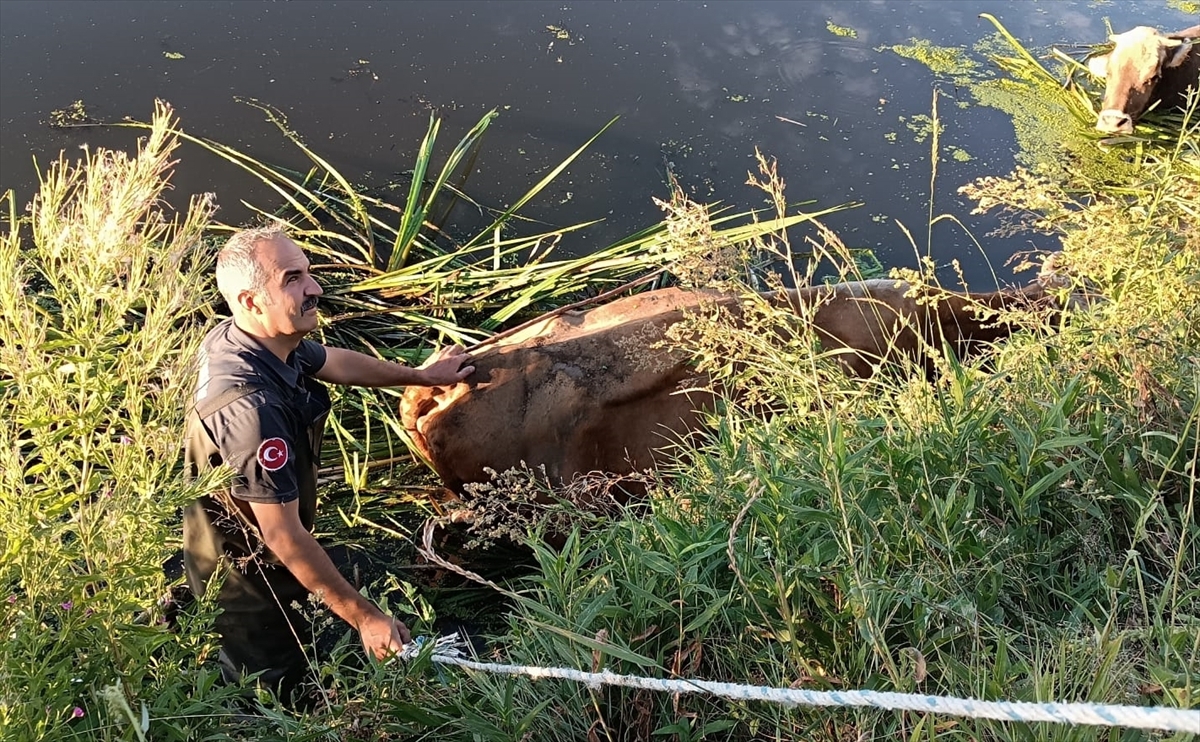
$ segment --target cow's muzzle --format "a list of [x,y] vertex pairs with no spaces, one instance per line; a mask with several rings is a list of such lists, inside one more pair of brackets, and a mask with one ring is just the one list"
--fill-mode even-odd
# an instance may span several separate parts
[[1113,109],[1105,109],[1099,113],[1095,127],[1100,132],[1111,134],[1129,134],[1133,132],[1133,122],[1131,116],[1119,110]]

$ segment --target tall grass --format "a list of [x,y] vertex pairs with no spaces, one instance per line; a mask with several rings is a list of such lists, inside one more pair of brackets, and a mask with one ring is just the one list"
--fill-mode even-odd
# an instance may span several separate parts
[[214,209],[209,196],[194,197],[186,214],[167,213],[161,203],[176,146],[170,110],[160,106],[136,157],[108,151],[87,152],[77,164],[63,159],[50,166],[27,213],[20,211],[11,191],[3,199],[7,224],[0,249],[0,409],[0,634],[5,642],[0,671],[0,737],[15,740],[82,738],[125,739],[133,728],[144,739],[143,714],[159,719],[155,739],[185,739],[188,715],[222,713],[218,702],[230,693],[214,687],[215,669],[200,662],[213,649],[203,631],[174,635],[161,623],[166,585],[160,565],[178,546],[173,522],[178,508],[215,483],[210,479],[186,485],[178,472],[182,417],[192,383],[192,366],[199,339],[195,326],[210,265],[201,237]]
[[[0,436],[2,547],[0,625],[7,639],[0,671],[0,728],[5,739],[222,739],[222,727],[248,738],[291,734],[308,726],[339,740],[379,716],[414,732],[439,717],[398,700],[406,694],[437,698],[445,687],[422,676],[427,660],[400,671],[373,666],[359,672],[323,667],[337,701],[317,724],[261,707],[258,721],[241,717],[240,689],[218,685],[209,626],[213,608],[204,604],[179,616],[175,632],[166,626],[168,586],[160,567],[178,548],[177,510],[197,495],[219,485],[219,477],[188,484],[179,477],[182,417],[192,385],[197,345],[212,314],[211,258],[224,227],[211,231],[214,206],[210,196],[195,197],[187,214],[174,214],[162,205],[179,140],[195,141],[256,173],[287,195],[285,213],[306,248],[330,261],[321,272],[337,312],[322,328],[330,340],[417,362],[436,339],[470,340],[531,313],[679,260],[686,251],[694,259],[714,245],[731,245],[813,218],[808,214],[705,213],[711,244],[674,247],[665,237],[668,224],[654,225],[590,257],[551,259],[550,247],[569,227],[529,237],[501,234],[514,209],[498,214],[486,232],[455,241],[426,220],[437,191],[461,180],[450,165],[431,185],[417,174],[409,196],[421,203],[399,207],[360,191],[296,138],[316,165],[306,178],[184,133],[168,106],[159,105],[135,156],[105,150],[51,165],[27,214],[18,210],[15,194],[5,194],[7,230],[3,238],[0,265],[13,280],[0,287],[0,389],[4,413]],[[395,419],[388,402],[346,396],[333,426],[348,461],[359,464],[376,452],[370,431]],[[409,585],[392,582],[391,599],[424,630],[434,614]],[[486,127],[486,118],[455,150],[469,153]],[[417,164],[427,167],[437,128],[434,121]],[[347,478],[365,482],[365,466],[347,466]],[[416,218],[418,234],[395,241]],[[545,181],[518,202],[533,198]],[[383,211],[399,221],[381,221]]]
[[[1200,251],[1195,229],[1165,230],[1161,212],[1128,221],[1147,202],[1100,199],[1069,225],[1065,265],[1108,301],[1075,313],[1058,335],[1016,337],[989,369],[953,364],[937,385],[883,376],[865,390],[829,374],[798,382],[794,377],[827,364],[803,337],[782,343],[761,327],[736,332],[720,345],[724,365],[732,347],[761,369],[740,382],[766,384],[758,398],[775,400],[773,417],[730,403],[709,443],[652,495],[648,510],[573,533],[561,551],[532,542],[539,570],[523,582],[501,646],[505,662],[827,689],[867,688],[1025,701],[1075,701],[1194,707],[1200,679],[1200,526],[1196,519],[1200,326],[1195,317]],[[709,739],[1142,739],[1141,732],[961,720],[911,713],[793,709],[566,684],[473,676],[463,679],[456,707],[473,716],[519,719],[544,706],[528,727],[507,727],[484,738]],[[1129,227],[1106,260],[1071,249],[1102,221]],[[1163,169],[1164,184],[1187,175],[1180,169]],[[466,721],[447,725],[471,738]]]

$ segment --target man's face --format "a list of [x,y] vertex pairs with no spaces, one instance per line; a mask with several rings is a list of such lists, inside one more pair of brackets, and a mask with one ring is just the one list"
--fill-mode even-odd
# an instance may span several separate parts
[[300,248],[290,239],[283,237],[258,243],[255,255],[267,278],[263,290],[255,295],[256,318],[265,336],[302,336],[316,329],[318,323],[317,298],[324,292],[309,272],[309,261]]

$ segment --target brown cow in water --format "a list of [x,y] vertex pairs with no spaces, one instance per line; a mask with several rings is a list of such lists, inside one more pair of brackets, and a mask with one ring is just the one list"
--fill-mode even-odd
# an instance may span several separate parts
[[1089,60],[1089,69],[1095,75],[1107,80],[1102,106],[1095,127],[1099,131],[1112,134],[1130,134],[1139,117],[1152,105],[1158,103],[1165,107],[1181,107],[1186,103],[1188,88],[1197,89],[1200,76],[1200,49],[1196,46],[1200,35],[1200,26],[1169,34],[1163,34],[1152,28],[1143,26],[1109,37],[1115,45],[1110,53]]
[[[713,293],[666,289],[630,296],[590,310],[555,316],[472,354],[476,372],[454,387],[408,387],[401,401],[401,416],[406,429],[448,488],[462,493],[464,484],[489,481],[485,468],[500,472],[525,464],[532,468],[544,467],[550,482],[560,483],[593,471],[626,474],[653,468],[657,451],[700,426],[703,412],[713,410],[714,395],[696,386],[696,372],[682,352],[650,347],[663,338],[667,328],[698,310],[716,305],[738,312],[742,299]],[[945,342],[962,357],[1012,333],[1012,326],[981,319],[975,309],[1002,309],[1050,300],[1041,285],[970,296],[886,279],[816,287],[762,295],[774,304],[804,310],[825,350],[844,350],[838,357],[849,374],[869,377],[883,359],[903,354],[933,370],[933,363],[925,354]]]

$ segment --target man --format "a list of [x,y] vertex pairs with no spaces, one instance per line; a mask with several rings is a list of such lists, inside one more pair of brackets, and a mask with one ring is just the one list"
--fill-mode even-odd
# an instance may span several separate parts
[[311,594],[356,630],[367,653],[381,659],[397,652],[410,637],[407,628],[361,596],[343,576],[311,533],[316,509],[316,470],[330,399],[320,381],[357,386],[454,385],[474,371],[461,347],[448,348],[419,370],[305,339],[318,325],[317,306],[322,290],[309,272],[310,263],[300,248],[279,229],[264,228],[236,232],[219,253],[216,270],[218,286],[233,316],[213,329],[203,341],[194,410],[189,413],[186,459],[193,474],[225,463],[236,473],[228,490],[200,499],[184,511],[184,561],[189,585],[195,596],[203,595],[213,579],[225,577],[215,601],[223,609],[215,623],[222,640],[220,660],[227,681],[262,670],[261,682],[288,698],[304,680],[310,664],[301,644],[312,636],[300,609]]

